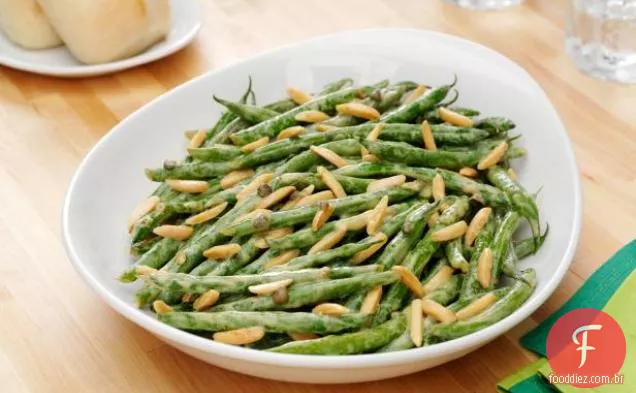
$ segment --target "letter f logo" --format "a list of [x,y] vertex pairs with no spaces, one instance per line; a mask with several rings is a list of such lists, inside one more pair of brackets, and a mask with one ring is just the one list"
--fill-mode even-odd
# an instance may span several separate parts
[[[602,325],[586,325],[582,326],[575,330],[572,336],[572,339],[575,344],[580,345],[576,350],[581,352],[581,360],[580,364],[578,368],[580,368],[585,364],[586,360],[586,354],[588,350],[595,350],[596,348],[587,345],[587,338],[589,330],[601,330]],[[582,333],[582,342],[580,343],[577,338],[578,333]]]

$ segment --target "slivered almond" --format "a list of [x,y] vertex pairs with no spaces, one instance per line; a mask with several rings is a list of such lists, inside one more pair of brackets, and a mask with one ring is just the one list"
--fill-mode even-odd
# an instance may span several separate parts
[[440,117],[444,122],[449,123],[456,126],[463,127],[472,127],[474,124],[473,120],[470,118],[443,107],[438,108],[438,113]]
[[154,311],[158,314],[164,314],[169,313],[173,311],[173,308],[166,303],[162,300],[155,300],[153,303],[153,307]]
[[366,227],[373,213],[373,210],[369,210],[362,213],[345,219],[341,221],[342,225],[346,227],[349,230],[360,230]]
[[268,144],[270,140],[269,137],[265,136],[245,145],[241,147],[241,152],[245,153],[249,153],[255,151],[255,150]]
[[269,248],[269,245],[265,239],[261,236],[257,236],[254,241],[254,245],[259,249],[265,249]]
[[403,185],[406,181],[406,176],[402,175],[398,175],[371,181],[367,187],[367,192],[371,193],[396,187]]
[[473,178],[477,176],[478,174],[477,170],[473,169],[475,168],[467,167],[463,167],[465,168],[461,168],[458,173],[463,176],[470,178]]
[[327,202],[321,204],[321,208],[314,216],[312,223],[312,231],[317,232],[331,216],[335,210],[334,205]]
[[421,299],[421,308],[424,313],[436,320],[443,323],[450,323],[456,321],[456,315],[452,311],[438,303],[430,299]]
[[308,93],[300,89],[293,87],[288,87],[287,89],[287,93],[288,95],[296,104],[301,105],[307,102],[312,100],[312,96]]
[[254,326],[256,327],[251,327],[222,332],[217,332],[213,334],[213,340],[223,343],[233,345],[245,345],[250,344],[256,342],[260,340],[264,337],[265,333],[265,329],[260,326]]
[[361,145],[360,149],[360,153],[361,157],[364,157],[366,155],[370,154],[370,153],[366,147],[362,145]]
[[466,231],[468,226],[465,221],[460,221],[453,224],[440,229],[435,231],[431,236],[431,240],[435,242],[443,242],[452,240],[459,237],[463,236]]
[[258,295],[270,295],[277,291],[278,289],[287,287],[293,283],[293,279],[289,278],[291,279],[287,279],[261,284],[249,286],[248,289],[251,293]]
[[189,145],[188,143],[188,148],[191,149],[197,148],[201,146],[205,140],[207,135],[207,131],[203,129],[201,129],[196,132],[190,140]]
[[162,225],[153,229],[153,233],[159,236],[166,238],[177,240],[183,240],[187,239],[191,236],[193,232],[193,228],[189,226],[183,225]]
[[297,189],[293,186],[285,186],[273,192],[261,200],[257,207],[257,208],[261,209],[265,209],[275,205],[293,193]]
[[206,210],[193,216],[192,216],[185,220],[185,224],[190,225],[197,225],[206,222],[215,218],[218,216],[227,208],[228,204],[227,202],[223,202],[223,203]]
[[187,258],[186,254],[182,251],[178,251],[175,256],[175,260],[178,265],[182,265],[186,262]]
[[295,341],[300,341],[311,340],[319,338],[319,336],[313,333],[303,333],[291,332],[287,334]]
[[246,186],[236,195],[236,200],[241,200],[247,196],[252,194],[257,191],[259,186],[267,183],[273,179],[273,173],[264,173],[257,176]]
[[482,288],[487,288],[491,285],[492,279],[493,256],[491,248],[485,248],[479,256],[477,267],[477,278]]
[[350,102],[348,103],[340,104],[336,106],[336,111],[340,114],[346,116],[351,116],[368,120],[374,120],[380,117],[380,112],[374,108],[370,106],[361,103],[355,102]]
[[264,265],[264,269],[267,269],[276,266],[282,265],[297,257],[301,252],[298,250],[289,250],[275,257],[268,260]]
[[496,295],[489,293],[482,296],[475,300],[467,306],[463,308],[456,312],[456,316],[458,320],[462,320],[470,318],[475,316],[479,314],[487,309],[497,301]]
[[363,262],[369,258],[385,245],[388,240],[388,238],[384,233],[381,232],[374,234],[373,238],[379,242],[372,245],[366,249],[358,252],[352,257],[351,263],[355,265]]
[[211,289],[202,294],[199,298],[197,298],[193,304],[193,309],[197,311],[202,311],[208,309],[214,305],[220,298],[220,294],[217,290]]
[[492,211],[491,207],[484,207],[479,210],[474,216],[471,221],[468,227],[464,237],[464,247],[471,247],[473,243],[486,224],[490,215],[491,215]]
[[445,198],[446,194],[445,189],[445,183],[443,177],[438,172],[434,177],[432,183],[432,194],[435,201],[439,201]]
[[319,123],[314,126],[315,130],[319,132],[325,132],[334,130],[338,128],[338,127],[331,125]]
[[367,225],[367,235],[374,235],[378,230],[382,224],[384,220],[387,211],[389,199],[387,195],[384,195],[381,199],[376,205],[373,210],[372,214]]
[[239,252],[241,248],[240,244],[234,243],[229,244],[221,245],[211,247],[207,249],[203,252],[203,256],[209,259],[224,259],[232,256]]
[[290,138],[296,137],[297,136],[304,132],[305,128],[301,126],[293,126],[283,130],[277,135],[276,140],[280,140]]
[[128,228],[129,232],[131,231],[136,222],[144,216],[151,211],[159,204],[160,200],[159,196],[151,196],[143,201],[134,209],[129,218],[128,223]]
[[337,198],[342,198],[347,196],[342,186],[334,176],[331,172],[329,172],[324,166],[320,166],[317,168],[317,172],[320,176],[323,181],[327,186],[333,193]]
[[369,162],[377,162],[379,161],[378,157],[372,154],[367,154],[363,156],[362,157],[362,161]]
[[410,269],[404,266],[398,265],[392,267],[392,270],[398,273],[401,282],[405,285],[414,293],[416,297],[421,298],[424,294],[424,290],[423,286],[417,277],[413,273]]
[[310,206],[322,202],[320,201],[325,201],[335,199],[335,196],[332,191],[328,190],[320,192],[302,197],[294,206],[294,208],[297,208],[306,206]]
[[382,286],[376,286],[367,293],[361,304],[360,313],[365,314],[376,314],[383,292]]
[[422,134],[423,142],[425,149],[432,151],[437,151],[437,148],[432,131],[432,130],[428,122],[428,121],[425,120],[421,125],[421,132]]
[[255,172],[251,169],[243,169],[241,170],[237,170],[230,172],[221,179],[220,184],[223,189],[228,189],[242,181],[251,177]]
[[310,146],[310,150],[315,154],[321,157],[329,162],[339,168],[342,167],[347,166],[347,161],[340,156],[334,152],[326,148],[318,146]]
[[441,268],[434,276],[430,278],[424,286],[424,290],[427,294],[432,292],[439,287],[449,281],[453,274],[454,270],[450,266],[446,265]]
[[273,292],[271,295],[272,300],[274,303],[279,305],[287,303],[289,299],[289,295],[287,287],[282,287]]
[[412,102],[414,101],[423,95],[427,90],[427,86],[423,85],[420,85],[414,89],[404,100],[403,104],[407,104]]
[[185,138],[189,140],[191,140],[198,131],[196,130],[186,130],[184,133]]
[[314,254],[318,252],[330,249],[343,239],[347,232],[347,227],[342,225],[338,225],[333,231],[324,236],[324,237],[311,247],[307,254]]
[[423,318],[422,301],[421,299],[414,299],[411,304],[410,313],[410,322],[409,326],[410,330],[410,336],[413,343],[416,347],[420,347],[422,344],[422,322]]
[[427,224],[429,227],[430,228],[434,227],[437,222],[437,221],[439,218],[439,213],[435,212],[433,212],[427,221]]
[[168,179],[164,181],[170,188],[176,191],[187,193],[200,193],[206,191],[209,187],[208,182],[199,180],[186,180],[172,179]]
[[330,118],[326,113],[320,111],[314,110],[306,111],[300,113],[295,116],[295,120],[301,122],[312,123],[316,123],[324,121]]
[[296,207],[297,203],[304,198],[312,194],[315,188],[316,187],[312,184],[295,193],[293,193],[289,200],[284,204],[281,210],[287,210]]
[[513,180],[515,181],[518,180],[518,176],[516,172],[513,168],[509,168],[507,172],[509,177]]
[[410,189],[417,192],[421,192],[425,191],[428,185],[425,181],[421,180],[415,180],[408,182],[404,183],[401,187],[403,188]]
[[186,292],[182,297],[181,301],[183,302],[181,303],[189,303],[191,302],[193,297],[193,293],[189,292]]
[[477,169],[484,170],[489,168],[495,165],[504,158],[505,154],[507,151],[509,146],[507,142],[503,141],[498,145],[485,156],[480,160],[477,166]]
[[366,139],[370,141],[375,141],[378,139],[381,132],[385,125],[385,123],[378,123],[372,130],[368,135]]
[[351,312],[348,308],[336,303],[323,303],[314,307],[312,310],[313,313],[321,315],[335,316],[339,316]]
[[269,231],[264,234],[264,238],[267,242],[268,241],[279,239],[284,237],[292,233],[293,233],[293,228],[289,227],[282,227],[284,228],[279,228],[273,229]]

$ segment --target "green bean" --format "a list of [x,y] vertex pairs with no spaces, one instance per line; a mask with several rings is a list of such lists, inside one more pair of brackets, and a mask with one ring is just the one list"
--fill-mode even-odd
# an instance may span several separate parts
[[221,144],[211,144],[207,146],[199,148],[192,148],[188,149],[189,154],[194,158],[203,161],[220,162],[232,160],[242,154],[240,148],[231,145]]
[[514,243],[514,248],[517,255],[519,259],[522,259],[537,252],[544,242],[549,232],[549,226],[546,226],[546,229],[543,235],[542,234],[539,238],[531,237]]
[[237,242],[242,245],[240,250],[238,253],[223,261],[208,260],[203,262],[191,271],[191,275],[206,276],[204,275],[223,276],[227,276],[233,274],[238,270],[250,262],[257,256],[260,250],[256,245],[256,238],[252,237],[248,240],[243,239],[236,241],[232,241],[232,243]]
[[508,131],[515,128],[515,124],[510,120],[506,118],[500,117],[488,117],[476,121],[474,126],[477,128],[486,130],[492,135],[498,135]]
[[353,80],[350,78],[343,78],[326,84],[323,88],[318,94],[320,96],[325,95],[336,92],[343,89],[353,85]]
[[279,115],[278,112],[265,108],[252,105],[233,102],[219,98],[220,97],[213,96],[214,100],[218,103],[226,107],[232,113],[251,124],[257,124],[270,119]]
[[450,85],[446,85],[436,88],[428,90],[426,93],[414,101],[403,105],[396,109],[381,116],[379,121],[386,123],[407,123],[414,119],[419,115],[428,111],[433,108],[445,98],[450,90],[454,85],[456,81]]
[[163,181],[167,179],[184,179],[188,180],[205,179],[214,177],[224,175],[237,168],[233,162],[207,162],[198,161],[194,162],[189,162],[181,163],[174,167],[169,169],[164,168],[146,169],[145,173],[148,179],[152,181]]
[[[220,117],[216,124],[210,129],[207,132],[205,140],[206,143],[211,140],[217,137],[231,122],[235,120],[237,116],[233,113],[229,111],[225,111]],[[239,101],[241,103],[246,103],[250,95],[254,96],[253,95],[252,86],[252,81],[251,77],[248,77],[248,86],[246,91],[241,97]]]
[[182,241],[168,238],[161,238],[161,240],[154,244],[148,252],[147,252],[138,259],[134,266],[128,269],[120,276],[119,280],[126,283],[133,282],[137,279],[137,275],[136,268],[139,266],[147,266],[155,269],[159,269],[169,261],[177,252],[179,248],[183,243]]
[[209,194],[206,191],[195,198],[185,199],[176,199],[165,204],[164,207],[167,212],[182,213],[197,213],[225,202],[232,204],[236,203],[236,196],[244,187],[244,185],[238,185],[222,191]]
[[481,286],[477,278],[478,264],[481,255],[484,249],[491,247],[496,228],[496,224],[492,214],[489,216],[486,224],[476,238],[474,247],[469,265],[469,271],[464,280],[460,295],[460,299],[469,297],[473,297],[485,291]]
[[133,257],[138,258],[147,252],[158,242],[163,238],[158,236],[154,236],[131,244],[130,248],[130,252]]
[[465,258],[463,254],[463,247],[462,238],[458,238],[448,242],[445,246],[445,250],[446,256],[451,266],[455,269],[460,270],[464,273],[467,273],[469,269],[469,263]]
[[494,235],[492,243],[492,272],[491,289],[497,283],[501,274],[503,265],[513,234],[517,228],[521,217],[515,211],[508,211],[502,219]]
[[426,222],[439,206],[439,202],[438,201],[431,203],[423,204],[419,207],[411,212],[411,214],[405,219],[403,227],[403,231],[408,234],[414,231],[417,225],[424,225]]
[[[276,174],[282,175],[283,173],[296,172],[302,172],[306,171],[313,166],[323,162],[323,159],[310,151],[305,151],[293,157],[278,169],[280,170]],[[355,139],[343,139],[337,141],[318,144],[322,147],[328,149],[341,156],[350,156],[359,154],[362,145]]]
[[[302,189],[310,185],[314,185],[316,189],[320,190],[329,189],[323,181],[318,175],[310,173],[301,173],[286,173],[280,176],[277,183],[278,186],[286,186],[290,185],[294,186],[298,189]],[[347,194],[358,194],[365,193],[369,184],[371,183],[371,180],[339,175],[334,175]]]
[[393,84],[386,92],[381,92],[381,97],[379,101],[376,105],[376,107],[380,112],[384,112],[398,105],[400,101],[409,91],[413,90],[419,86],[416,83],[411,81],[404,81]]
[[289,334],[283,333],[266,333],[264,337],[260,340],[256,342],[248,344],[244,346],[251,349],[260,350],[265,350],[273,348],[293,341]]

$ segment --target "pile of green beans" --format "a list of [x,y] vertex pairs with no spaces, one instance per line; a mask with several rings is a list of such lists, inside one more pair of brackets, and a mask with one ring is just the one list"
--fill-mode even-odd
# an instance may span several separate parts
[[[161,167],[146,169],[147,178],[160,184],[150,198],[154,205],[129,221],[133,264],[119,277],[123,283],[142,282],[136,294],[137,305],[155,310],[158,320],[177,328],[230,344],[281,353],[339,355],[395,351],[452,340],[490,326],[513,313],[529,298],[537,284],[533,268],[519,269],[519,260],[536,253],[545,240],[535,199],[518,181],[510,163],[527,153],[515,143],[518,137],[509,134],[516,126],[510,118],[482,116],[479,110],[451,105],[459,98],[454,83],[433,87],[411,81],[383,82],[357,87],[349,77],[330,83],[313,95],[288,89],[290,97],[258,107],[250,78],[247,91],[235,102],[215,95],[214,100],[226,109],[215,124],[188,146],[183,161],[166,160]],[[418,298],[435,304],[457,318],[445,321],[424,309],[421,344],[411,337],[412,314],[408,307]],[[490,303],[473,314],[459,312],[487,295]],[[245,341],[229,342],[223,335],[254,333],[261,333]],[[418,293],[401,272],[406,268],[425,292]],[[515,234],[527,224],[533,236],[518,241]],[[209,253],[224,247],[237,249],[218,258]],[[306,116],[318,110],[321,117],[313,124]],[[280,192],[283,196],[263,208],[262,204]],[[461,228],[448,238],[439,235],[452,228]],[[205,189],[193,191],[182,188],[195,183]],[[277,284],[273,291],[256,291]],[[344,110],[358,105],[362,112]],[[187,235],[173,235],[175,227]],[[222,204],[223,209],[204,219]],[[321,154],[326,148],[333,156]]]

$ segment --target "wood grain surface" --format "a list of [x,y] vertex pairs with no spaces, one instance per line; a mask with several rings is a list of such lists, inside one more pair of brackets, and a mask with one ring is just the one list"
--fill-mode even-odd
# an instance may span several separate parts
[[[327,392],[493,392],[497,381],[533,358],[516,344],[518,337],[561,305],[602,262],[634,236],[636,225],[636,128],[636,88],[596,81],[580,74],[563,52],[565,0],[529,0],[525,5],[496,13],[480,13],[463,10],[436,0],[201,0],[205,26],[194,44],[177,54],[153,64],[108,76],[82,80],[66,80],[38,76],[0,67],[0,392],[195,392],[200,391],[277,393],[282,392],[322,393]],[[573,141],[584,185],[584,216],[581,240],[572,268],[554,295],[531,319],[477,352],[446,365],[406,377],[367,384],[323,386],[280,383],[244,376],[211,366],[176,351],[115,313],[84,284],[68,262],[60,239],[60,207],[73,172],[88,150],[120,120],[162,93],[198,75],[268,49],[323,34],[352,29],[381,27],[408,27],[442,31],[467,38],[493,48],[521,64],[540,83],[558,109]]]

